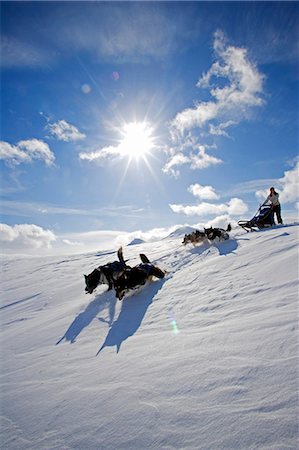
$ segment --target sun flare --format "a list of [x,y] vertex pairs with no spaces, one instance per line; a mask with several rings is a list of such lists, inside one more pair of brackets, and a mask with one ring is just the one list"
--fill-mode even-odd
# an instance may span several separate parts
[[120,146],[122,151],[132,159],[138,160],[141,158],[145,158],[148,153],[152,150],[154,146],[153,139],[153,130],[147,123],[143,122],[133,122],[124,125],[122,132],[123,137]]

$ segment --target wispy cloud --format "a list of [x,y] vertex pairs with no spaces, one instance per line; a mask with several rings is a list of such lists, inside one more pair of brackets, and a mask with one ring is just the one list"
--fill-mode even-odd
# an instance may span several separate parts
[[100,217],[117,217],[121,216],[130,217],[139,217],[143,212],[143,210],[133,205],[127,205],[111,207],[93,208],[92,209],[88,208],[74,207],[58,206],[51,204],[43,203],[12,201],[14,200],[2,200],[1,205],[6,215],[16,215],[24,217],[29,217],[33,215],[54,215]]
[[[126,62],[147,62],[151,60],[164,60],[170,55],[180,50],[191,35],[198,35],[198,31],[196,21],[190,21],[190,14],[186,10],[182,13],[181,8],[177,8],[173,4],[171,10],[161,5],[139,2],[133,4],[111,3],[100,3],[91,9],[78,6],[73,6],[73,20],[61,29],[61,35],[54,38],[63,45],[71,46],[91,52],[102,61],[107,60],[121,63]],[[180,14],[179,21],[177,15],[178,11]]]
[[[34,67],[55,62],[67,55],[76,52],[83,52],[93,56],[93,60],[123,63],[147,62],[153,60],[164,61],[168,56],[178,52],[184,47],[188,38],[198,36],[197,20],[190,21],[191,13],[185,9],[182,13],[180,6],[172,5],[171,10],[162,5],[140,2],[135,3],[109,2],[99,2],[83,4],[79,2],[67,2],[62,6],[53,4],[38,6],[35,19],[25,13],[18,15],[18,24],[10,35],[6,35],[2,42],[3,51],[1,61],[4,67]],[[36,17],[38,17],[38,28],[36,24]],[[65,21],[66,15],[70,19]]]
[[249,58],[246,49],[227,44],[227,39],[223,32],[219,30],[214,34],[214,47],[215,61],[207,72],[202,75],[195,86],[199,88],[208,90],[210,97],[209,101],[196,101],[195,106],[187,108],[177,114],[170,123],[170,133],[172,141],[172,146],[168,151],[169,157],[164,167],[163,171],[172,175],[179,176],[179,171],[178,167],[183,164],[189,164],[191,169],[202,169],[223,162],[218,158],[208,153],[210,149],[199,140],[205,136],[230,137],[227,131],[230,127],[235,126],[243,120],[248,119],[253,108],[262,106],[264,102],[263,97],[263,90],[264,76]]
[[164,173],[177,177],[180,175],[179,167],[183,165],[187,165],[193,170],[206,168],[213,165],[221,164],[223,161],[215,156],[208,153],[212,147],[210,146],[197,143],[197,138],[190,135],[183,141],[164,150],[169,158],[162,169]]
[[67,142],[72,141],[76,141],[84,139],[86,136],[85,134],[81,132],[73,125],[64,120],[59,120],[59,121],[52,123],[48,123],[47,127],[46,128],[49,132],[51,136],[58,140]]
[[79,155],[79,159],[89,161],[95,161],[100,165],[104,165],[108,162],[113,160],[118,159],[123,156],[124,156],[124,152],[122,150],[121,145],[116,145],[118,146],[107,146],[97,150],[90,152],[80,152]]
[[185,155],[181,152],[176,153],[171,148],[167,151],[169,155],[170,154],[169,158],[167,162],[164,166],[162,170],[165,173],[174,176],[175,178],[179,176],[180,172],[176,167],[181,166],[184,164],[189,164],[191,161],[189,156]]
[[230,137],[226,130],[227,129],[232,126],[236,124],[236,122],[231,120],[228,121],[223,123],[221,123],[218,125],[209,124],[209,133],[210,135],[219,136]]
[[6,165],[13,166],[18,165],[24,163],[30,163],[34,160],[41,160],[48,166],[54,165],[55,155],[50,149],[47,143],[37,139],[30,139],[28,140],[21,140],[15,145],[9,143],[4,141],[0,141],[0,159],[5,161]]
[[42,48],[37,42],[27,42],[23,39],[19,39],[15,37],[5,35],[1,37],[1,58],[0,62],[1,66],[6,68],[29,67],[39,67],[47,65],[52,62],[56,59],[56,54],[52,51],[47,50]]
[[[208,88],[212,99],[211,101],[203,102],[198,102],[194,108],[188,108],[177,114],[175,118],[172,122],[172,127],[182,134],[187,130],[195,128],[200,128],[213,120],[225,120],[219,127],[223,129],[248,117],[248,113],[252,107],[260,106],[264,103],[262,97],[264,76],[249,59],[246,49],[233,46],[228,44],[224,33],[218,30],[215,34],[214,39],[214,49],[216,57],[216,61],[206,73],[202,75],[197,84],[198,88]],[[214,83],[220,79],[228,81],[224,86],[220,82],[218,86]]]
[[277,179],[272,178],[266,179],[256,179],[240,183],[235,184],[234,186],[230,188],[226,191],[226,195],[231,196],[238,195],[255,193],[258,190],[269,190],[269,187],[275,184],[277,180]]

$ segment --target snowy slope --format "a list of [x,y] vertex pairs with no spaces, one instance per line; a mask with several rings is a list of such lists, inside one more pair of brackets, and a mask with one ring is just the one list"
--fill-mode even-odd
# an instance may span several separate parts
[[2,380],[2,448],[6,450],[81,449],[236,449],[296,449],[298,442],[297,358],[298,226],[294,225],[249,234],[235,230],[229,241],[213,245],[181,246],[181,237],[173,236],[158,242],[126,247],[123,252],[132,265],[138,262],[138,253],[143,252],[168,272],[166,279],[153,282],[122,302],[116,301],[114,294],[101,287],[92,295],[85,295],[83,273],[88,273],[96,266],[114,259],[113,253],[73,255],[69,257],[3,258],[1,305]]

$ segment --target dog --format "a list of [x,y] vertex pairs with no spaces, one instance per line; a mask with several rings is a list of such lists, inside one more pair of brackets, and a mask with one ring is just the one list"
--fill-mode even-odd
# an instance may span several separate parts
[[189,234],[185,234],[182,244],[185,245],[189,244],[187,243],[192,243],[195,247],[195,244],[202,242],[204,242],[207,238],[206,233],[198,230],[195,230],[195,231]]
[[126,268],[124,272],[115,280],[114,285],[116,296],[119,300],[122,300],[128,290],[137,288],[143,285],[154,277],[159,278],[164,278],[165,272],[158,267],[152,264],[144,254],[140,254],[140,256],[142,263],[138,265],[131,268]]
[[211,241],[212,241],[217,238],[218,238],[221,240],[228,240],[229,238],[229,234],[228,234],[231,230],[231,226],[229,223],[226,230],[225,230],[221,228],[214,228],[212,227],[208,228],[204,228],[204,231],[207,238]]
[[114,287],[115,282],[120,275],[130,267],[126,265],[126,262],[123,257],[122,248],[121,246],[117,253],[119,261],[108,263],[95,269],[88,275],[84,275],[86,287],[85,288],[86,293],[92,294],[99,284],[108,284],[108,291]]

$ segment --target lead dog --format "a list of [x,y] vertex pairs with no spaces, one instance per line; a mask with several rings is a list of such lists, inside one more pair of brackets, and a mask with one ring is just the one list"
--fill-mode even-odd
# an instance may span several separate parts
[[125,270],[129,268],[126,264],[126,262],[123,257],[122,248],[121,246],[117,253],[119,261],[115,261],[98,267],[92,271],[89,275],[84,275],[86,284],[85,291],[90,294],[94,291],[99,284],[108,284],[108,290],[111,290],[114,286],[116,280]]

